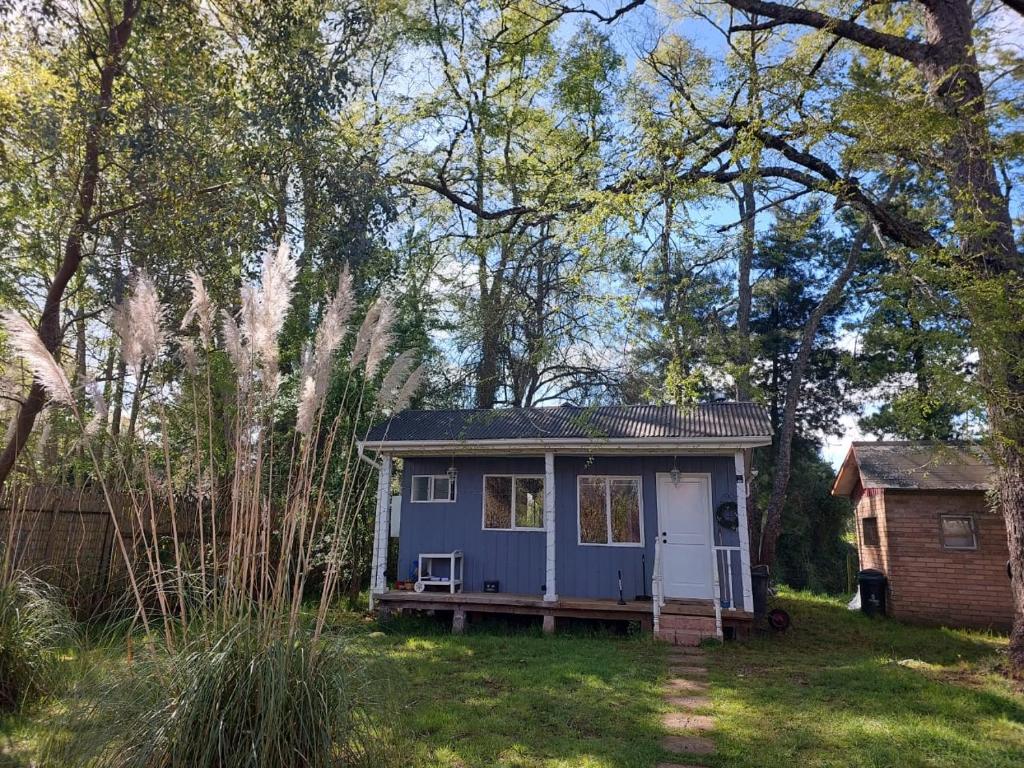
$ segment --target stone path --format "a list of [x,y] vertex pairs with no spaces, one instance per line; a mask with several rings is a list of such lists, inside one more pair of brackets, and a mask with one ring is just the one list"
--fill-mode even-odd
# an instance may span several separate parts
[[663,726],[671,733],[663,739],[662,746],[664,750],[677,756],[677,762],[660,762],[656,768],[700,768],[687,760],[692,758],[715,753],[715,744],[707,735],[714,727],[714,717],[705,712],[710,705],[707,680],[706,658],[700,648],[674,646],[670,651],[670,669],[672,676],[666,688],[666,699],[672,710],[663,716]]

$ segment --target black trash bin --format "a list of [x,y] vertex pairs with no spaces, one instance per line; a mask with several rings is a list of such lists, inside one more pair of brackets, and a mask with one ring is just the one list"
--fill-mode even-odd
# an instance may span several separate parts
[[756,618],[763,618],[767,612],[769,577],[769,569],[767,565],[757,565],[751,567],[751,584],[753,596],[753,610]]
[[860,603],[862,612],[870,616],[880,615],[884,616],[886,612],[886,585],[887,579],[883,573],[874,569],[867,569],[858,572],[858,583],[860,595]]

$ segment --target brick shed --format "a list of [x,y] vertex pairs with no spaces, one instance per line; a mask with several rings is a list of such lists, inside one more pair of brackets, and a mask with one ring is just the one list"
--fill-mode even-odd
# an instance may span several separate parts
[[988,496],[993,470],[986,456],[974,445],[962,443],[888,442],[853,442],[834,483],[831,493],[850,497],[854,505],[860,567],[878,569],[888,577],[887,609],[890,616],[906,621],[957,626],[1008,628],[1012,622],[1013,606],[1007,570],[1008,548],[1003,516],[991,507]]

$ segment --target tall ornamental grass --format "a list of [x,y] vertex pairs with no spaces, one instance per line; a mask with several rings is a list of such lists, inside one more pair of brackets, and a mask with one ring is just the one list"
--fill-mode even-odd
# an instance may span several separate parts
[[18,711],[59,689],[62,682],[62,656],[75,639],[74,622],[62,598],[53,587],[23,571],[6,569],[0,583],[0,711]]
[[[70,408],[82,426],[84,440],[112,514],[115,546],[125,564],[125,589],[143,647],[114,688],[90,697],[83,715],[91,727],[71,729],[84,735],[68,744],[62,760],[112,767],[386,765],[381,702],[369,692],[384,690],[327,630],[327,620],[352,543],[353,521],[367,501],[374,477],[356,457],[361,430],[376,416],[406,407],[424,375],[412,352],[392,354],[393,305],[385,298],[372,302],[342,357],[356,303],[348,269],[342,270],[335,293],[324,298],[319,326],[290,387],[282,388],[278,341],[291,302],[296,266],[285,245],[265,253],[258,281],[242,287],[238,312],[217,311],[199,274],[191,274],[192,302],[178,326],[183,335],[168,344],[167,313],[150,278],[140,272],[113,320],[129,372],[137,387],[148,381],[142,425],[153,425],[136,435],[140,473],[113,444],[114,480],[102,467],[94,447],[95,416],[87,421],[63,373],[24,320],[7,312],[4,319],[10,339],[54,400]],[[226,355],[234,376],[234,401],[227,426],[215,411],[210,359]],[[195,437],[186,456],[177,454],[170,444],[171,418],[185,391],[190,394],[189,430]],[[182,378],[157,382],[143,371],[156,371],[171,345],[185,370]],[[322,587],[312,606],[303,602],[314,571]],[[127,524],[114,513],[114,496],[128,500]],[[324,409],[329,389],[342,393],[329,414]],[[327,479],[332,472],[341,478],[327,494]],[[217,440],[229,434],[225,461]]]
[[88,698],[76,711],[71,740],[51,741],[44,753],[44,766],[88,765],[94,768],[192,768],[196,766],[247,768],[254,766],[304,766],[311,768],[396,765],[397,736],[394,732],[388,684],[339,638],[325,634],[314,643],[307,634],[290,641],[280,633],[269,639],[246,622],[181,643],[173,654],[142,654],[125,677],[105,682],[95,680],[79,694]]

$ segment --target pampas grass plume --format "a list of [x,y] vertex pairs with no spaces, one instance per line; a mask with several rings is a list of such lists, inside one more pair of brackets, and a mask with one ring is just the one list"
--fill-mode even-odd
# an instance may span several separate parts
[[388,410],[393,406],[399,392],[413,366],[418,350],[410,349],[396,357],[385,376],[378,394],[377,401],[378,407],[382,410]]
[[90,378],[86,383],[85,388],[90,398],[94,412],[92,417],[84,429],[85,435],[92,437],[98,434],[105,428],[108,417],[108,406],[103,396],[101,388],[97,384],[94,379]]
[[37,332],[26,320],[13,310],[4,310],[0,315],[0,321],[9,336],[8,341],[14,349],[24,360],[35,379],[55,402],[70,406],[74,406],[74,396],[69,382],[64,372],[44,345]]
[[205,350],[210,348],[213,334],[213,325],[216,309],[211,301],[203,280],[197,271],[191,270],[188,275],[192,288],[192,296],[190,305],[181,322],[180,330],[186,330],[194,318],[198,321],[199,333]]
[[351,367],[355,367],[362,363],[369,351],[372,335],[382,308],[382,303],[379,298],[369,307],[357,334],[350,361]]
[[425,366],[421,363],[409,376],[399,391],[394,401],[392,411],[396,413],[406,409],[411,403],[412,399],[422,384],[425,376]]
[[385,300],[382,304],[377,321],[372,332],[366,358],[366,379],[372,379],[386,356],[393,341],[392,327],[395,317],[395,310],[393,304],[389,301]]
[[148,360],[154,360],[160,353],[164,340],[164,331],[162,325],[164,311],[154,284],[145,271],[140,271],[134,279],[131,294],[115,311],[114,326],[122,342],[122,354],[127,364],[137,376],[140,372],[143,364]]

